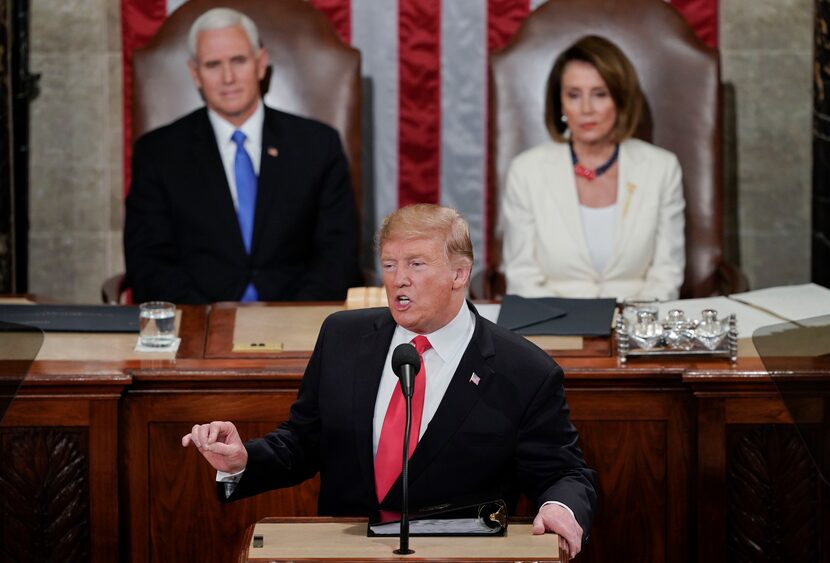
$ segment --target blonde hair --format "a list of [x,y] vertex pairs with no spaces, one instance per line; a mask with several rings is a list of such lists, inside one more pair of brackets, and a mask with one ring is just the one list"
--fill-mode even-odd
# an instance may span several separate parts
[[545,109],[545,122],[552,139],[561,142],[566,142],[565,132],[568,126],[562,120],[561,88],[562,76],[568,63],[574,61],[581,61],[589,64],[595,68],[605,83],[617,109],[617,118],[613,131],[614,142],[620,142],[633,137],[639,125],[643,113],[645,102],[636,72],[630,61],[616,44],[600,36],[586,36],[579,39],[558,56],[549,75],[547,83]]
[[399,209],[386,217],[376,236],[375,241],[378,252],[386,242],[392,239],[413,239],[434,236],[443,238],[446,259],[451,262],[460,259],[466,262],[468,266],[472,267],[474,258],[468,223],[459,212],[452,208],[429,204],[414,204]]

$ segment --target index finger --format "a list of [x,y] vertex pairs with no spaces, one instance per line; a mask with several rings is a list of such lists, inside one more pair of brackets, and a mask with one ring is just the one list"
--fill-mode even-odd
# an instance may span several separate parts
[[225,429],[225,423],[220,421],[214,421],[209,424],[207,439],[206,444],[212,444],[218,441],[219,436]]

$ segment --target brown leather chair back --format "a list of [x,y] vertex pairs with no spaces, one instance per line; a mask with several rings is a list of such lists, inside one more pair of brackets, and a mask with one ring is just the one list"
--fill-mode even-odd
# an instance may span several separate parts
[[271,63],[270,79],[264,99],[266,104],[281,110],[316,119],[330,125],[339,131],[350,166],[357,205],[360,210],[360,53],[341,41],[327,18],[304,0],[190,0],[171,14],[148,45],[134,53],[133,90],[133,139],[150,130],[170,122],[203,105],[198,91],[192,83],[188,69],[187,35],[192,22],[206,10],[216,7],[230,7],[245,13],[256,23]]
[[[709,296],[719,292],[718,272],[723,255],[723,229],[721,187],[721,133],[719,61],[718,53],[702,44],[679,14],[663,0],[549,0],[526,19],[509,45],[493,55],[491,68],[494,153],[493,158],[494,218],[499,216],[497,207],[511,159],[524,150],[549,139],[544,122],[544,97],[547,77],[555,59],[565,48],[583,36],[591,34],[604,36],[618,45],[635,66],[647,102],[647,109],[640,137],[675,153],[682,167],[686,205],[686,274],[681,293],[683,297]],[[497,269],[501,262],[501,235],[494,233],[490,250],[490,267]]]

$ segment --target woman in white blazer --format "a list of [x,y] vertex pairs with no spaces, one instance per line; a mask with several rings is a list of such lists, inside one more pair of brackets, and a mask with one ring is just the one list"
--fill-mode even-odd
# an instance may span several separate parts
[[518,155],[510,165],[502,205],[503,263],[508,293],[530,297],[549,296],[677,299],[685,267],[684,210],[680,165],[673,153],[633,138],[645,104],[634,68],[617,46],[602,37],[590,36],[582,38],[558,56],[548,79],[545,123],[554,139]]

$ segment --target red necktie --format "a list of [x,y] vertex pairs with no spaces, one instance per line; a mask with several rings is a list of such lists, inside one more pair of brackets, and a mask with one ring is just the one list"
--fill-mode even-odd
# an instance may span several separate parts
[[[405,429],[406,415],[406,401],[402,393],[396,385],[387,409],[382,428],[375,460],[375,478],[378,500],[382,501],[402,471],[403,437]],[[432,346],[425,336],[418,335],[412,341],[419,355],[421,362],[421,367],[415,379],[415,385],[412,400],[412,420],[408,450],[408,455],[411,456],[417,444],[419,438],[425,391],[425,368],[422,354]]]

